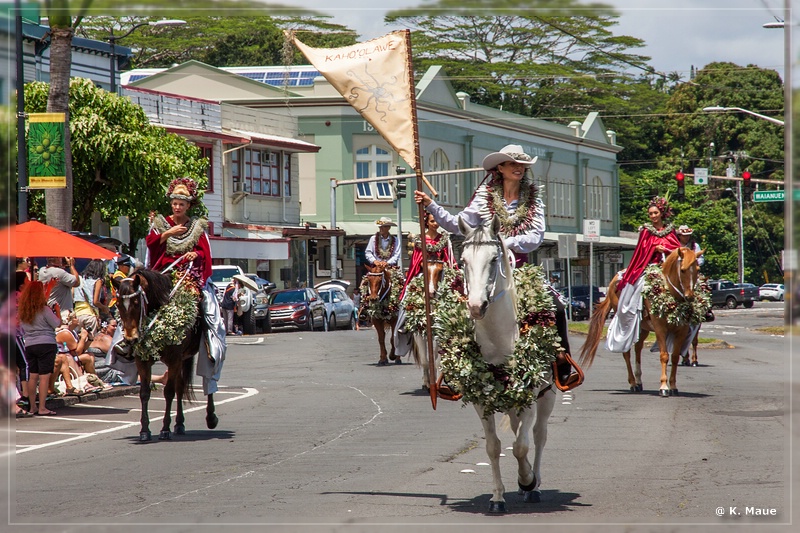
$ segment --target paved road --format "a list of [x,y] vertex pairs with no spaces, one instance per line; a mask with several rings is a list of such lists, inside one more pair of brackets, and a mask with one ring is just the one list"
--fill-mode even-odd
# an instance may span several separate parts
[[[221,424],[214,432],[204,428],[202,402],[188,414],[187,435],[168,442],[137,443],[138,397],[121,397],[60,409],[58,417],[27,419],[17,423],[13,523],[310,523],[367,524],[379,523],[462,524],[672,524],[671,531],[689,524],[717,525],[745,523],[762,526],[788,521],[789,407],[787,400],[788,359],[785,338],[755,332],[752,328],[783,324],[779,306],[758,305],[752,310],[720,311],[705,335],[724,337],[734,349],[700,350],[700,367],[678,369],[679,398],[658,398],[659,371],[656,354],[644,358],[644,394],[630,395],[621,356],[601,351],[584,384],[572,394],[560,394],[551,420],[543,464],[543,502],[525,505],[515,493],[515,462],[509,451],[502,461],[510,514],[498,517],[484,516],[492,485],[479,422],[472,408],[441,401],[436,412],[420,388],[420,370],[411,364],[378,368],[374,331],[288,332],[232,339],[224,374],[225,389],[218,399]],[[160,399],[151,401],[154,434],[160,429]],[[774,508],[777,518],[744,516],[747,506],[769,513]],[[505,433],[502,446],[510,446],[512,437]],[[716,507],[723,507],[725,516],[717,518]]]

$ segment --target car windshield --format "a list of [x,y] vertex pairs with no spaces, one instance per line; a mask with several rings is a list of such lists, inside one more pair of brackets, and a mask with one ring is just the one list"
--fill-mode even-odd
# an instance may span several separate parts
[[290,291],[286,292],[273,293],[272,302],[274,304],[287,303],[300,303],[305,301],[305,291]]
[[238,269],[234,268],[224,268],[220,269],[212,269],[212,273],[211,278],[213,282],[230,282],[233,276],[239,273]]

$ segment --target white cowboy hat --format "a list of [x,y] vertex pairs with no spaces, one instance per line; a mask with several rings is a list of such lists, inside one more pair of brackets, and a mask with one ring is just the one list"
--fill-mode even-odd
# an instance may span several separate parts
[[499,152],[491,153],[484,158],[482,164],[483,168],[487,171],[491,170],[501,163],[512,161],[528,166],[532,166],[537,161],[538,157],[532,157],[525,152],[521,145],[512,145],[504,146]]
[[396,226],[396,224],[388,217],[381,217],[380,219],[376,220],[376,225],[381,226]]
[[677,234],[682,235],[689,236],[687,235],[692,235],[693,231],[691,228],[686,225],[681,225],[677,230]]

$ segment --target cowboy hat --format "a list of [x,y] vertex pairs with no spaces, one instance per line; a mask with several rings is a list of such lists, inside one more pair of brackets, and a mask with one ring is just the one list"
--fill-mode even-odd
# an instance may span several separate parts
[[538,157],[532,157],[525,152],[522,146],[510,144],[504,147],[498,152],[491,153],[484,158],[482,165],[485,170],[488,171],[493,169],[502,163],[512,161],[527,166],[531,166],[537,161]]
[[677,234],[682,235],[689,236],[687,235],[692,235],[693,231],[689,226],[685,225],[681,225],[677,230]]
[[396,224],[388,217],[381,217],[380,219],[376,220],[376,225],[381,226],[396,226]]

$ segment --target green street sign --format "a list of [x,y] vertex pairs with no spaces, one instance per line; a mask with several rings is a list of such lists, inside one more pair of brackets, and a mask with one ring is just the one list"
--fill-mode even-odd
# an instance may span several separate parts
[[[755,191],[753,194],[753,202],[783,202],[785,199],[785,191],[781,190],[775,191]],[[795,196],[799,196],[796,193]]]

